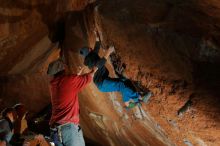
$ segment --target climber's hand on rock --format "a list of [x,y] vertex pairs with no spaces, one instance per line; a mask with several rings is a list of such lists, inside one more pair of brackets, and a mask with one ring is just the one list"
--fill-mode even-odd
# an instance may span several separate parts
[[107,60],[111,53],[113,53],[115,50],[114,46],[110,46],[107,50],[104,56],[105,59]]
[[115,50],[114,46],[113,45],[109,47],[108,50],[108,51],[110,54],[114,52]]
[[98,69],[98,67],[94,66],[96,67],[93,67],[91,72],[90,73],[92,77],[93,77],[95,73]]
[[86,68],[85,66],[78,66],[77,69],[77,75],[82,75],[84,71]]
[[98,70],[98,67],[95,66],[95,68],[94,66],[92,70],[95,72]]

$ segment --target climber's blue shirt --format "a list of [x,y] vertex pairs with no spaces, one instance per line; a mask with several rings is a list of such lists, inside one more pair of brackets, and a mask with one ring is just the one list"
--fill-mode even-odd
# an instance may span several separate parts
[[103,79],[107,78],[109,74],[109,72],[105,66],[106,61],[108,61],[103,57],[104,58],[100,58],[98,54],[100,47],[100,42],[96,42],[94,49],[86,56],[84,61],[84,65],[88,66],[90,69],[94,67],[95,66],[99,67],[98,68],[98,69],[95,74],[93,80],[95,84],[99,84],[98,83],[103,81]]
[[9,119],[1,119],[0,122],[0,140],[3,141],[7,141],[5,142],[9,143],[13,135],[12,131],[13,127],[13,126]]

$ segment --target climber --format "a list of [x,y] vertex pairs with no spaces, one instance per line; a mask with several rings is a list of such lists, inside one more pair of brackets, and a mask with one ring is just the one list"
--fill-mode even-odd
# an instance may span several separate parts
[[118,78],[113,78],[109,77],[109,72],[107,68],[106,69],[105,64],[110,54],[114,52],[114,46],[110,46],[107,50],[104,56],[105,57],[100,58],[100,56],[98,55],[101,44],[99,35],[95,30],[96,41],[94,49],[92,49],[88,47],[84,47],[80,49],[80,54],[84,57],[84,65],[89,66],[87,67],[91,68],[97,65],[98,69],[94,76],[93,80],[98,89],[102,92],[121,92],[126,109],[134,108],[139,101],[143,102],[147,102],[151,96],[151,92],[146,93],[143,97],[137,92],[133,90],[129,87],[126,85],[124,81]]
[[89,83],[90,83],[97,69],[94,67],[89,73],[81,75],[81,70],[77,73],[71,73],[67,66],[61,58],[49,64],[48,71],[47,70],[48,75],[52,76],[50,83],[51,98],[52,106],[52,114],[50,122],[51,137],[56,145],[61,146],[85,146],[85,144],[81,128],[79,125],[79,113],[78,92],[81,90]]
[[8,143],[10,143],[14,133],[14,122],[16,121],[17,117],[17,115],[15,109],[11,107],[8,107],[3,110],[1,114],[3,119],[0,120],[0,140],[5,142],[7,145],[11,145]]

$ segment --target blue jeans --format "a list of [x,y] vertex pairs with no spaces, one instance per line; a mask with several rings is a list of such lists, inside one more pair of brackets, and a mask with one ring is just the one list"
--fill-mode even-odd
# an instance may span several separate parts
[[95,83],[98,88],[101,92],[121,92],[123,100],[123,102],[126,102],[130,100],[130,99],[134,99],[132,100],[137,101],[138,97],[140,96],[138,92],[133,91],[130,87],[126,86],[124,81],[123,81],[119,78],[112,78],[108,77],[104,79],[100,82],[97,82]]
[[51,131],[51,138],[55,144],[55,146],[85,146],[85,144],[83,136],[82,130],[79,126],[79,125],[74,124],[70,123],[66,124],[65,124],[55,127],[57,128],[51,128],[50,133]]

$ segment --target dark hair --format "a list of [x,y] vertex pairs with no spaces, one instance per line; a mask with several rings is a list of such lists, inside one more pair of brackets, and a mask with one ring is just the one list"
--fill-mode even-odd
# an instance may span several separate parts
[[2,117],[5,118],[6,118],[8,113],[15,111],[15,109],[11,107],[10,107],[3,109],[3,111],[1,113]]
[[57,77],[63,75],[65,72],[65,70],[63,70],[59,72],[54,75],[54,77]]
[[24,104],[20,103],[16,104],[12,107],[16,110],[14,111],[18,111],[20,108],[24,107]]

